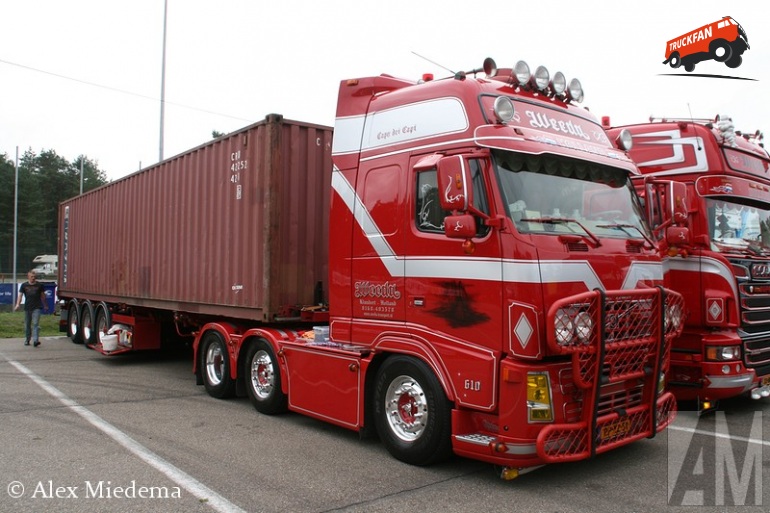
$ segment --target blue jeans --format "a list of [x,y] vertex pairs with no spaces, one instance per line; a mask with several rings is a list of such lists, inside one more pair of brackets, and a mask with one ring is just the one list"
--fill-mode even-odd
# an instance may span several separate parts
[[31,340],[36,343],[39,339],[39,321],[41,313],[41,309],[35,309],[33,310],[25,310],[25,333],[27,341]]

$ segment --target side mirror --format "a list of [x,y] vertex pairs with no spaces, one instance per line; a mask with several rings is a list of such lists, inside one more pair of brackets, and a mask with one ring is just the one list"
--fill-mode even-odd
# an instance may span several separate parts
[[645,201],[648,211],[648,220],[655,231],[659,233],[670,225],[680,226],[686,225],[689,212],[689,198],[686,184],[668,180],[647,180],[645,184]]
[[464,215],[454,215],[445,217],[444,222],[444,229],[446,237],[450,238],[469,239],[475,236],[477,231],[476,222],[475,218],[471,215],[466,214]]
[[439,160],[437,168],[437,180],[439,191],[439,202],[444,210],[467,212],[472,202],[472,186],[469,169],[464,159],[459,156],[444,157]]
[[685,246],[689,246],[691,242],[690,232],[688,228],[677,226],[670,226],[666,229],[665,238],[666,236],[666,241],[669,247],[675,246],[680,247]]
[[670,182],[671,186],[670,194],[671,202],[671,217],[674,224],[678,225],[686,223],[688,214],[688,204],[687,187],[684,183],[676,182]]

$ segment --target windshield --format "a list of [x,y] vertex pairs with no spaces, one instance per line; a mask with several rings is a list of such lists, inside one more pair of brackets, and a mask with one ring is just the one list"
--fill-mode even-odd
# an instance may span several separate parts
[[497,150],[494,153],[496,171],[500,182],[504,201],[508,208],[508,213],[520,232],[556,234],[571,233],[600,237],[623,238],[649,238],[650,234],[643,217],[643,211],[625,170],[548,155],[544,156],[526,155]]
[[720,199],[707,198],[706,201],[712,250],[728,252],[739,250],[755,253],[770,254],[770,209],[744,205]]

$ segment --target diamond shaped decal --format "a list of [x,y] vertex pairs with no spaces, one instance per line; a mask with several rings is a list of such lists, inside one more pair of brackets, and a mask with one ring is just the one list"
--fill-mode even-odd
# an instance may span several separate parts
[[522,348],[526,348],[529,341],[534,330],[524,314],[522,314],[515,327],[514,332],[518,339]]
[[716,320],[719,319],[722,313],[722,309],[718,303],[717,301],[713,301],[710,306],[708,310],[710,315],[711,315],[712,319]]

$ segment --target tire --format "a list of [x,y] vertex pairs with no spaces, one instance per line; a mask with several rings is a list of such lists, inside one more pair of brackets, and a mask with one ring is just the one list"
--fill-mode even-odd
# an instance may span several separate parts
[[670,57],[668,62],[671,68],[678,68],[681,64],[681,60],[680,56],[678,52],[674,52]]
[[201,361],[201,370],[205,388],[210,396],[221,399],[232,397],[235,391],[235,380],[232,379],[230,369],[230,360],[228,351],[225,342],[220,334],[212,331],[207,333],[204,337],[202,342]]
[[263,340],[260,340],[248,347],[244,364],[244,370],[243,375],[246,382],[247,393],[254,408],[261,413],[271,415],[285,412],[287,408],[287,395],[281,390],[281,374],[280,365],[270,344]]
[[436,376],[426,364],[414,358],[401,355],[396,355],[385,361],[377,374],[374,393],[374,409],[375,423],[379,436],[389,453],[398,460],[414,465],[423,466],[447,459],[451,454],[451,407]]
[[684,67],[687,72],[691,72],[694,71],[695,67],[695,64],[688,62],[688,63],[684,65]]
[[82,344],[83,342],[80,332],[80,308],[76,299],[71,299],[68,303],[67,310],[68,314],[67,329],[67,335],[73,343]]
[[89,300],[85,300],[81,305],[80,320],[80,326],[81,338],[86,345],[92,345],[96,343],[97,339],[96,332],[96,328],[93,305]]
[[736,68],[740,66],[742,62],[742,57],[741,55],[737,55],[730,58],[729,60],[725,61],[726,66],[730,68]]
[[728,42],[724,39],[720,39],[711,42],[709,46],[709,51],[712,59],[718,62],[724,62],[730,59],[732,55],[732,48]]
[[95,322],[95,327],[99,343],[101,341],[101,337],[112,327],[111,318],[111,314],[108,305],[103,302],[96,307]]

